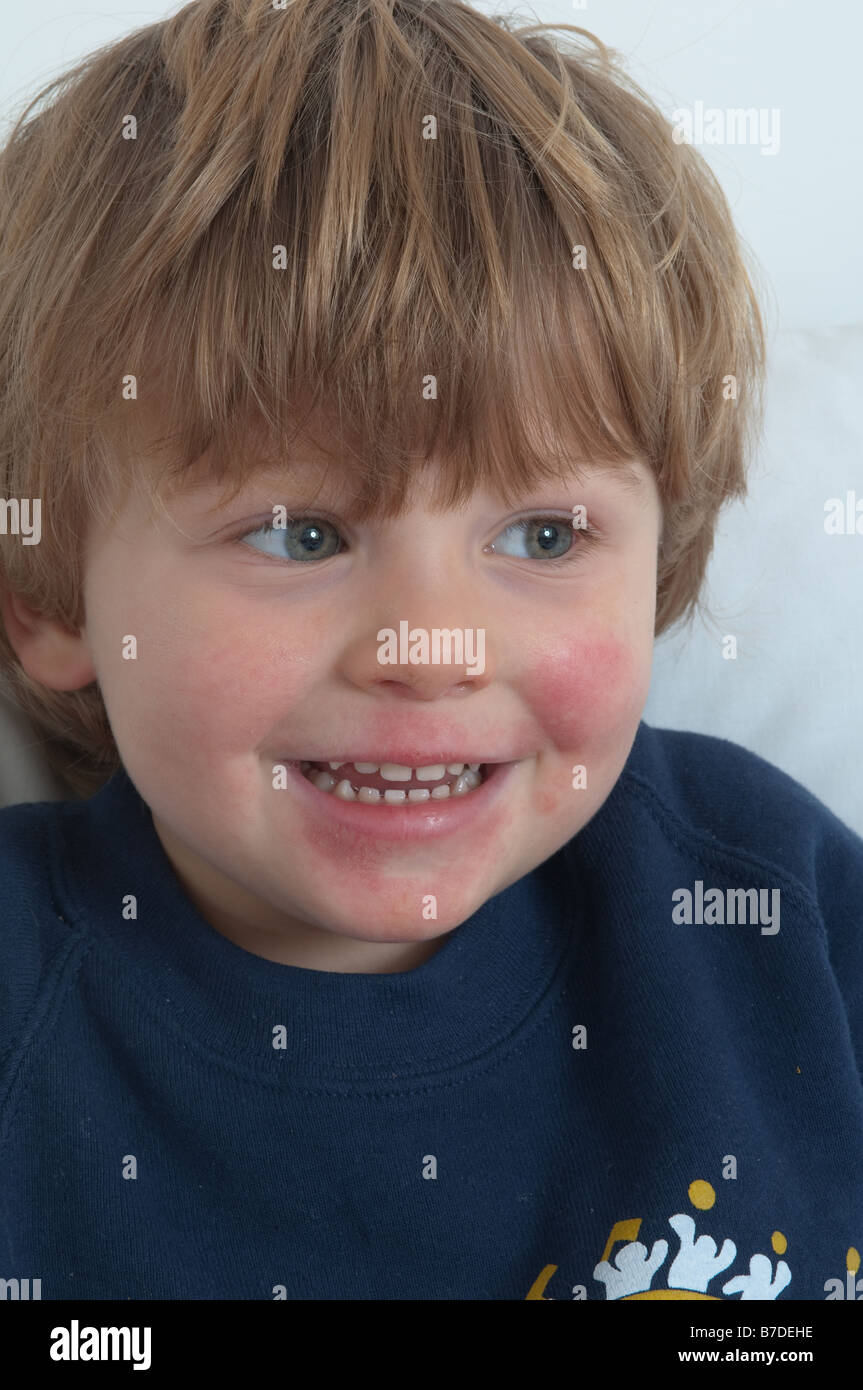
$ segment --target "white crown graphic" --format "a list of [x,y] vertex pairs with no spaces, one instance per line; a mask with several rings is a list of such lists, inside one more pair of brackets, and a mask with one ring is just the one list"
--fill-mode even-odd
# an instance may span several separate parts
[[[592,1277],[605,1285],[607,1301],[631,1298],[718,1298],[718,1294],[707,1293],[709,1283],[730,1266],[737,1255],[737,1247],[731,1239],[724,1239],[718,1254],[716,1242],[706,1234],[694,1239],[695,1221],[687,1214],[679,1213],[670,1217],[668,1223],[678,1236],[679,1248],[668,1269],[665,1288],[651,1289],[652,1278],[665,1262],[669,1247],[667,1239],[656,1239],[650,1252],[641,1241],[631,1240],[616,1253],[613,1265],[606,1257],[596,1265]],[[791,1270],[783,1259],[778,1260],[774,1271],[772,1259],[757,1252],[750,1257],[748,1274],[737,1274],[721,1286],[722,1295],[741,1294],[741,1301],[774,1300],[791,1281]],[[619,1223],[615,1229],[626,1230],[641,1225],[640,1221]]]

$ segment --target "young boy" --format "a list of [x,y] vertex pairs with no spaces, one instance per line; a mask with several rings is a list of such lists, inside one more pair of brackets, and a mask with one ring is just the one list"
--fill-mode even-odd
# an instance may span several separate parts
[[743,492],[765,361],[761,317],[726,203],[707,167],[596,41],[558,40],[447,0],[202,0],[90,57],[38,114],[21,117],[0,162],[0,420],[5,498],[42,502],[40,543],[2,534],[2,669],[74,797],[1,811],[0,1277],[41,1281],[42,1299],[859,1299],[863,1216],[863,842],[802,787],[754,754],[718,738],[649,728],[643,721],[654,637],[695,610],[720,505]]

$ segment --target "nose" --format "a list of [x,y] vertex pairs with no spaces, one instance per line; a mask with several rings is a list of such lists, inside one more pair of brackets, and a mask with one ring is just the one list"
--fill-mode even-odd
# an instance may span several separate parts
[[[427,595],[423,600],[394,603],[391,598],[371,616],[367,608],[360,628],[347,644],[341,663],[342,675],[360,690],[384,692],[398,699],[429,701],[448,695],[465,696],[486,688],[494,676],[494,663],[486,627],[477,622],[479,606],[468,602],[429,603]],[[448,622],[442,621],[442,613],[447,612]]]
[[343,663],[343,672],[354,685],[368,691],[379,690],[401,699],[435,700],[449,694],[460,696],[485,688],[492,678],[485,628],[450,626],[427,627],[402,618],[393,625],[374,630],[370,628],[352,643]]
[[404,519],[397,534],[389,534],[375,555],[375,566],[362,574],[354,597],[356,617],[345,617],[340,664],[341,677],[361,690],[403,700],[433,701],[449,695],[464,696],[484,690],[495,676],[495,658],[490,630],[485,625],[489,610],[487,598],[477,587],[479,577],[469,557],[471,542],[466,542],[463,528],[449,516],[431,515],[420,509]]

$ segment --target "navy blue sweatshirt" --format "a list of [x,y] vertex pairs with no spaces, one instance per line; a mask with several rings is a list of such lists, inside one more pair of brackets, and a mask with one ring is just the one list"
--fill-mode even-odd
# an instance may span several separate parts
[[[863,853],[863,841],[794,780],[740,746],[716,738],[641,725],[621,777],[593,819],[559,851],[448,934],[435,955],[411,972],[376,975],[330,973],[276,964],[240,949],[205,922],[185,894],[154,832],[150,812],[123,770],[89,801],[17,805],[0,810],[0,1275],[7,1294],[55,1299],[792,1299],[863,1298]],[[123,914],[129,893],[137,897],[137,918]]]

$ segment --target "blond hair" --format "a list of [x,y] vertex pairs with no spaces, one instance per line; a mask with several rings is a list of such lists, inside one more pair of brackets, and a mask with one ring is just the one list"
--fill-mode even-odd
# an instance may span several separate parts
[[[479,13],[456,0],[252,0],[196,0],[174,15],[106,46],[42,89],[19,116],[0,154],[0,461],[5,497],[40,498],[47,523],[38,546],[0,535],[0,583],[75,632],[82,623],[82,538],[111,495],[148,477],[135,443],[157,404],[167,462],[158,485],[183,486],[206,449],[209,472],[233,495],[263,462],[289,458],[302,407],[328,418],[357,482],[358,515],[397,515],[418,464],[436,454],[440,506],[456,506],[484,483],[508,500],[582,459],[614,465],[638,455],[652,468],[663,505],[655,634],[696,610],[720,505],[745,491],[745,458],[760,428],[765,329],[727,201],[709,168],[595,36],[573,25],[523,25]],[[0,674],[41,737],[50,763],[79,795],[91,795],[121,763],[97,682],[79,691],[52,691],[27,677],[0,625]]]

